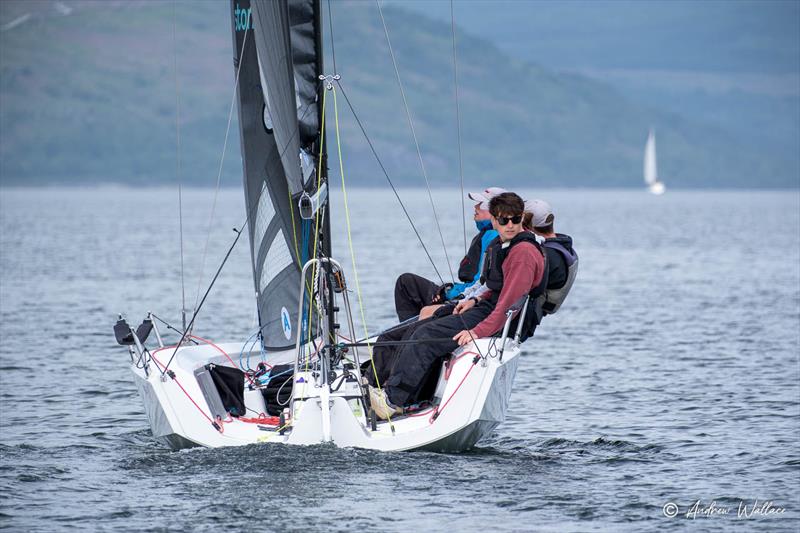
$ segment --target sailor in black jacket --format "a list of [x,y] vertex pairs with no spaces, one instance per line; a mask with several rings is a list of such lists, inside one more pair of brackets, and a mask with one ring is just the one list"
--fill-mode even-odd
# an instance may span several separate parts
[[578,265],[578,256],[573,247],[572,238],[568,235],[554,232],[554,217],[551,206],[546,201],[537,199],[525,202],[525,217],[522,225],[528,230],[545,239],[543,246],[548,264],[547,273],[546,290],[542,307],[544,315],[553,314],[558,310],[569,292],[576,277]]

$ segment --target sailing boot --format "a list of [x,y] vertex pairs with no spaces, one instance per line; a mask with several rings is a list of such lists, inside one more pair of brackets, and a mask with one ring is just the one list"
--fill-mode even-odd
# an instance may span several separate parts
[[403,412],[402,408],[394,406],[389,400],[387,395],[385,389],[378,389],[370,386],[370,403],[378,418],[383,420],[387,420],[392,416],[399,415]]

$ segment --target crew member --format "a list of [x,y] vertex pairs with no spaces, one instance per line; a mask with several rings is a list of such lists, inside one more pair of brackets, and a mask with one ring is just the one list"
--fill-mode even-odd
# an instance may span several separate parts
[[[460,283],[439,285],[417,274],[405,273],[399,276],[395,285],[395,306],[398,317],[401,322],[418,315],[424,307],[433,304],[440,304],[458,297],[478,280],[481,274],[483,258],[488,244],[497,237],[497,232],[492,227],[488,206],[489,201],[506,190],[498,187],[490,187],[481,192],[471,192],[467,196],[475,202],[473,218],[479,233],[472,239],[466,255],[460,262],[458,273]],[[429,308],[421,318],[426,318],[432,315],[434,310]]]
[[489,203],[490,219],[493,227],[499,234],[501,245],[491,247],[480,279],[490,289],[480,297],[461,300],[451,315],[433,319],[418,327],[408,339],[413,342],[399,346],[396,361],[383,389],[370,388],[371,405],[379,418],[386,419],[393,415],[402,413],[402,408],[420,400],[419,395],[430,369],[438,358],[475,339],[492,335],[501,329],[506,318],[506,312],[516,303],[539,286],[544,275],[545,263],[543,254],[533,234],[522,230],[524,202],[517,194],[506,192],[493,197]]

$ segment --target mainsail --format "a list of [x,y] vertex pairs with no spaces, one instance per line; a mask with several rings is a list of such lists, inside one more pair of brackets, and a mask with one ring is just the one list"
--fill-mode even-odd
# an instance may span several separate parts
[[[319,145],[320,102],[318,97],[319,77],[322,71],[319,0],[232,0],[232,25],[235,55],[234,64],[238,77],[239,119],[244,177],[244,186],[259,323],[263,346],[272,350],[295,345],[301,263],[310,257],[315,239],[308,236],[311,224],[304,224],[297,207],[301,194],[316,192]],[[321,227],[327,228],[326,219]]]
[[656,144],[654,131],[650,129],[645,148],[644,159],[644,180],[646,185],[651,186],[658,181],[656,154]]

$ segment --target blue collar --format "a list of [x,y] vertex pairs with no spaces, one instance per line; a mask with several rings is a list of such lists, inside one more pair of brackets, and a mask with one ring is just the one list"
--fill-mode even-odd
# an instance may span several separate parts
[[479,221],[475,221],[475,224],[479,232],[480,231],[493,229],[492,228],[491,220],[481,220]]

